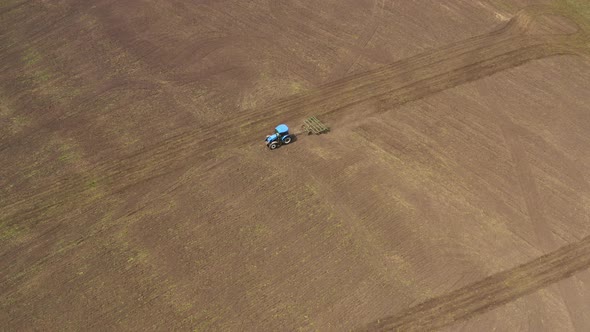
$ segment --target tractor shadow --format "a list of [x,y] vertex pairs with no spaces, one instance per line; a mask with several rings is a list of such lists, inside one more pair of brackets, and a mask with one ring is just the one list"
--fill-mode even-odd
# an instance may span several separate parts
[[299,134],[290,134],[290,135],[292,139],[291,143],[289,145],[297,142],[298,140]]

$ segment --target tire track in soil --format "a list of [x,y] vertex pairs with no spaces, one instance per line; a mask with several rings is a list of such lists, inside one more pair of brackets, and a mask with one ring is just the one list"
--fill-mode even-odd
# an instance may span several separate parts
[[0,8],[0,16],[7,14],[12,11],[17,9],[27,4],[33,1],[31,0],[23,0],[21,2],[7,6],[6,5],[2,5]]
[[580,271],[590,267],[590,237],[585,237],[581,241],[562,247],[555,251],[512,269],[495,274],[477,282],[439,297],[433,298],[409,309],[397,315],[383,318],[369,324],[361,331],[400,331],[435,330],[464,320],[495,308],[569,277]]
[[[541,249],[555,248],[556,244],[553,232],[543,213],[543,206],[531,167],[527,159],[525,150],[522,145],[520,130],[522,129],[512,122],[506,114],[497,114],[497,118],[505,141],[515,164],[515,168],[525,202],[527,213],[531,221],[536,240]],[[457,322],[466,320],[483,312],[517,299],[522,296],[543,288],[572,275],[575,272],[585,269],[589,266],[586,265],[561,278],[557,278],[538,287],[529,288],[528,292],[520,292],[518,296],[500,301],[496,303],[488,301],[489,302],[473,311],[468,308],[456,307],[457,312],[462,309],[469,313],[459,317],[453,312],[439,312],[439,317],[430,316],[425,326],[421,317],[413,320],[403,321],[408,317],[403,314],[379,320],[369,325],[369,330],[428,330],[440,328]],[[567,283],[554,284],[554,290],[562,300],[571,322],[575,330],[582,329],[574,318],[575,309],[582,307],[581,299],[570,279]],[[423,311],[426,318],[431,307],[423,304],[436,303],[436,298],[404,312]],[[529,27],[534,18],[530,17],[520,22],[520,27],[525,29]],[[461,296],[461,290],[447,294],[448,299],[454,296]],[[444,320],[443,316],[452,317],[458,317],[441,325],[440,322]],[[547,15],[548,12],[539,7],[531,9]],[[482,284],[495,277],[492,276],[472,285]]]
[[[339,31],[339,26],[331,23],[320,15],[299,4],[294,4],[286,5],[282,0],[273,0],[269,2],[270,15],[277,21],[281,23],[280,27],[286,33],[292,33],[296,38],[317,39],[314,35],[318,35],[327,40],[336,40],[336,45],[341,48],[348,50],[351,54],[343,61],[335,66],[330,72],[324,82],[329,82],[344,76],[356,61],[362,56],[380,64],[386,64],[383,58],[365,50],[367,43],[371,40],[377,29],[377,21],[372,20],[382,12],[382,8],[379,8],[379,0],[374,0],[374,4],[371,10],[371,18],[366,26],[364,25],[358,39],[352,42],[338,34],[333,33],[333,31]],[[295,15],[303,16],[308,20],[302,20],[294,18]],[[310,22],[306,24],[305,21]]]
[[[105,225],[101,224],[92,224],[84,225],[86,232],[74,241],[69,241],[61,250],[44,255],[41,259],[29,265],[24,269],[17,272],[13,272],[9,269],[0,269],[0,293],[6,293],[23,278],[33,271],[70,250],[75,249],[80,243],[94,241],[103,237],[107,234],[112,234],[116,230],[127,224],[125,221],[147,208],[152,202],[156,202],[160,198],[171,193],[177,189],[181,182],[177,181],[169,185],[154,198],[149,200],[144,204],[130,211],[126,211],[124,215],[120,216],[117,223]],[[13,264],[10,258],[18,257],[18,252],[28,251],[33,247],[38,245],[38,241],[33,241],[26,244],[8,249],[0,253],[0,262],[10,262],[6,264]],[[203,174],[226,163],[230,158],[226,160],[213,162],[206,165],[201,165]],[[81,215],[88,214],[93,207],[93,204],[85,204],[82,206],[78,207]],[[180,172],[178,178],[182,178],[188,167],[171,170],[170,172]],[[55,233],[61,229],[59,224],[51,227],[46,233]]]
[[[201,164],[227,150],[226,146],[219,146],[218,139],[231,134],[233,138],[233,149],[242,145],[258,143],[258,139],[252,139],[253,135],[267,129],[280,119],[285,122],[298,120],[308,114],[334,117],[349,106],[373,99],[387,99],[392,107],[423,98],[434,93],[514,67],[532,60],[571,52],[566,36],[525,36],[526,25],[520,24],[528,19],[527,13],[523,11],[500,29],[409,58],[375,70],[355,75],[326,84],[312,91],[283,99],[263,107],[244,112],[228,121],[212,126],[173,133],[167,138],[156,144],[116,161],[98,161],[90,173],[100,175],[99,181],[116,192],[159,176],[189,164]],[[74,179],[66,179],[53,183],[33,194],[21,196],[0,206],[5,220],[12,224],[23,221],[50,217],[44,213],[48,206],[40,204],[31,207],[31,201],[43,202],[59,195],[63,201],[70,200],[86,191],[83,184],[96,176],[89,175]]]
[[[121,165],[114,167],[117,169],[119,169],[126,172],[127,173],[132,170],[127,169],[126,171],[123,167],[123,169],[121,169]],[[174,140],[176,144],[180,143],[184,143],[180,141],[179,142],[178,137],[176,137],[172,139],[173,142]],[[283,103],[279,103],[279,109],[282,108],[283,105],[280,105]],[[187,139],[192,139],[192,137],[190,136],[187,137]],[[250,114],[248,114],[248,117],[253,116]],[[288,105],[284,105],[285,109]],[[156,152],[157,154],[157,151],[153,151]],[[329,85],[328,87],[330,87]],[[133,158],[132,156],[131,158]],[[107,170],[108,172],[108,169]]]
[[520,185],[526,208],[527,213],[531,221],[534,225],[533,230],[536,238],[541,250],[553,247],[554,243],[550,227],[545,218],[543,212],[543,207],[540,201],[538,191],[532,171],[527,159],[525,150],[519,137],[515,127],[510,125],[509,119],[504,118],[500,123],[501,131],[513,161],[518,181]]
[[368,44],[373,38],[377,30],[379,21],[381,18],[378,12],[382,12],[382,8],[379,7],[380,0],[374,0],[373,6],[369,20],[369,24],[362,30],[359,37],[353,46],[348,48],[351,53],[341,63],[337,64],[328,77],[327,82],[333,81],[346,75],[351,69],[366,52],[363,52]]
[[[538,246],[542,251],[549,250],[556,247],[557,244],[551,226],[546,219],[544,213],[544,206],[539,194],[534,175],[527,157],[527,153],[522,144],[522,138],[517,126],[513,123],[507,115],[503,113],[498,113],[500,127],[503,136],[510,153],[524,200],[527,214]],[[562,300],[571,322],[576,330],[583,330],[582,326],[578,326],[578,321],[575,317],[576,308],[584,307],[579,302],[582,300],[575,288],[572,281],[555,285],[554,291]]]

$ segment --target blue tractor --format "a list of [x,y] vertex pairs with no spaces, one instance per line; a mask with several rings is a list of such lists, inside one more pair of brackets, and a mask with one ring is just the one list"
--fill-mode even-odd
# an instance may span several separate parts
[[275,129],[275,133],[271,135],[267,135],[265,139],[266,145],[272,150],[273,150],[284,144],[288,144],[292,142],[292,137],[289,133],[288,128],[285,124],[279,124]]

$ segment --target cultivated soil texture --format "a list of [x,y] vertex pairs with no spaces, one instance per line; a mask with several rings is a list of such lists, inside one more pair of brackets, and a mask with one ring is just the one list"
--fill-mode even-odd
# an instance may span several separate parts
[[[589,331],[590,323],[590,4],[585,0],[526,1],[254,0],[155,1],[3,0],[0,6],[0,331],[115,330],[206,331],[341,331],[346,330]],[[295,142],[270,152],[262,140],[283,122],[298,136]],[[299,128],[307,116],[316,116],[332,128],[328,134],[307,136]]]

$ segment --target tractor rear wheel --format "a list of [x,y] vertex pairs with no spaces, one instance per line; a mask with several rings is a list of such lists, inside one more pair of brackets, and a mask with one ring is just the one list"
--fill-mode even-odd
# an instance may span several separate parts
[[286,137],[283,141],[284,144],[288,144],[291,143],[292,139],[291,137]]

